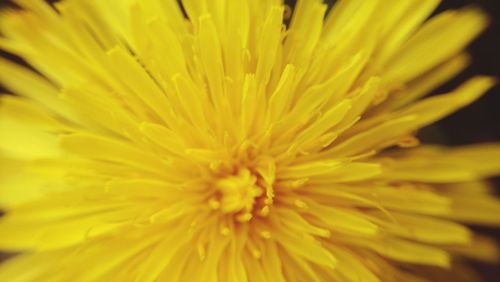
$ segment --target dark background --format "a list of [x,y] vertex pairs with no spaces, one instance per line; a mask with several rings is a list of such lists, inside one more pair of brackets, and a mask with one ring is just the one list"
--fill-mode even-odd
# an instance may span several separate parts
[[[420,136],[424,142],[433,143],[440,143],[450,145],[459,145],[482,142],[500,142],[500,86],[496,86],[475,103],[442,120],[421,132]],[[489,14],[491,19],[491,26],[468,48],[473,58],[472,65],[456,78],[440,88],[435,93],[441,93],[452,89],[468,78],[476,74],[485,74],[500,78],[500,0],[443,0],[436,13],[449,9],[472,5],[479,6]],[[500,266],[474,263],[486,281],[500,281]],[[477,231],[488,234],[500,240],[500,228],[491,229],[476,227]],[[0,0],[0,7],[11,4],[9,0]],[[499,179],[494,179],[495,184],[500,191]],[[0,55],[14,58],[0,51]],[[287,1],[292,7],[295,1]],[[0,93],[5,91],[0,85]],[[336,0],[328,0],[329,4]]]
[[[426,129],[422,130],[420,136],[424,142],[441,143],[449,145],[459,145],[483,142],[500,142],[500,86],[498,84],[476,102],[438,122]],[[475,41],[468,48],[473,58],[471,66],[456,78],[435,91],[438,94],[452,89],[471,76],[479,74],[491,75],[500,80],[500,0],[443,0],[436,13],[449,9],[458,8],[469,5],[479,6],[490,15],[491,23],[485,32]],[[479,271],[485,281],[500,281],[500,265],[493,265],[474,263],[475,268]],[[476,231],[494,237],[500,242],[500,228],[489,228],[475,227]],[[500,177],[492,180],[497,189],[497,193],[500,192]]]
[[[500,86],[497,85],[475,103],[457,112],[433,125],[428,130],[441,132],[440,140],[430,140],[428,141],[443,143],[450,145],[458,145],[481,142],[500,142]],[[436,91],[448,90],[462,82],[467,78],[477,74],[485,74],[500,78],[500,1],[496,0],[444,0],[436,12],[452,8],[462,7],[468,5],[478,5],[490,15],[491,23],[487,30],[475,41],[468,47],[473,59],[472,65],[456,78]],[[474,263],[476,268],[481,273],[484,281],[500,281],[500,266]],[[500,228],[481,228],[477,227],[476,230],[494,237],[500,242]],[[497,189],[497,193],[500,192],[500,178],[492,179]]]

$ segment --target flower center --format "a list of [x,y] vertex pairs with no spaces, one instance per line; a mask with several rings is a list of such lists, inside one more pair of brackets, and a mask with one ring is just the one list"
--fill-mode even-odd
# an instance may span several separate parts
[[221,193],[221,210],[228,213],[242,211],[240,210],[251,211],[253,207],[256,198],[263,195],[264,191],[257,183],[257,177],[251,174],[251,172],[247,169],[241,169],[237,174],[226,177],[216,182],[216,187]]
[[269,207],[272,203],[273,197],[272,185],[265,181],[259,173],[254,173],[247,168],[241,168],[235,173],[221,178],[215,182],[214,186],[218,194],[218,196],[214,203],[213,207],[221,211],[226,214],[234,214],[239,221],[249,221],[255,216],[266,216],[269,212]]

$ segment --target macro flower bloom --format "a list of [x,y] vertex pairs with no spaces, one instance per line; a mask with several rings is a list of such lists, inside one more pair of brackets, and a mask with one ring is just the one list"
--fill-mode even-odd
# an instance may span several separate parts
[[473,102],[495,83],[493,78],[476,76],[448,94],[423,97],[466,67],[469,59],[462,49],[488,24],[484,13],[472,7],[446,12],[428,19],[439,0],[342,0],[329,10],[320,0],[299,0],[294,10],[277,0],[185,0],[180,4],[174,0],[63,0],[50,5],[41,0],[16,0],[20,7],[0,12],[1,48],[24,59],[30,67],[0,59],[0,82],[15,95],[2,95],[0,110],[0,204],[5,214],[0,220],[0,250],[18,254],[0,265],[0,281],[299,281],[419,281],[468,272],[463,258],[493,261],[498,257],[492,240],[474,234],[464,224],[500,225],[500,206],[484,179],[500,172],[500,145],[487,144],[453,148],[420,144],[415,134],[421,128]]

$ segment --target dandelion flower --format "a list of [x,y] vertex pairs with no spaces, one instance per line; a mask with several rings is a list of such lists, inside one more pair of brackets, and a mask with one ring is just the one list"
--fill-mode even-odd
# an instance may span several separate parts
[[64,0],[50,5],[41,0],[16,0],[19,9],[3,10],[0,17],[1,48],[24,59],[30,68],[0,59],[0,80],[14,95],[2,95],[0,111],[1,157],[0,203],[6,215],[0,220],[0,250],[18,254],[0,265],[0,281],[419,281],[466,271],[464,257],[493,261],[497,258],[495,244],[466,228],[467,223],[491,225],[500,224],[500,205],[484,180],[500,172],[500,145],[488,144],[451,148],[419,144],[415,134],[421,128],[473,102],[495,83],[491,77],[474,77],[452,92],[426,98],[426,94],[462,70],[470,60],[462,49],[488,24],[484,13],[472,7],[446,12],[428,19],[439,0],[375,1],[341,0],[329,10],[321,0],[299,0],[293,11],[279,0],[184,0],[181,4],[173,0]]

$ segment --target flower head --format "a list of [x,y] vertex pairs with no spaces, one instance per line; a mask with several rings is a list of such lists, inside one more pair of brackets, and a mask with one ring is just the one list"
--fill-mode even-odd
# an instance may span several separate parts
[[0,81],[17,96],[2,96],[0,110],[1,158],[0,203],[7,213],[0,221],[0,249],[21,254],[0,265],[0,281],[283,281],[414,281],[458,265],[462,256],[490,260],[496,259],[495,247],[488,240],[473,234],[463,223],[499,224],[500,203],[491,194],[483,179],[500,172],[500,146],[491,144],[455,148],[421,145],[415,135],[419,129],[472,102],[495,83],[491,77],[475,77],[448,94],[421,98],[467,66],[468,58],[463,49],[488,23],[483,13],[471,7],[428,18],[440,1],[436,0],[379,1],[341,0],[327,14],[327,6],[318,0],[299,0],[293,12],[279,0],[204,1],[116,0],[63,0],[51,6],[40,0],[16,0],[22,9],[2,11],[0,18],[0,47],[25,59],[32,69],[0,59]]

